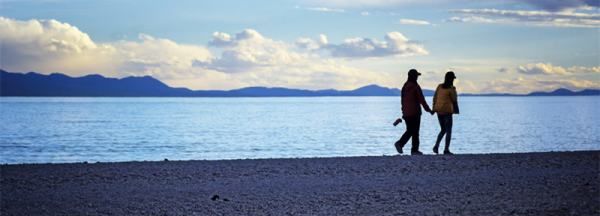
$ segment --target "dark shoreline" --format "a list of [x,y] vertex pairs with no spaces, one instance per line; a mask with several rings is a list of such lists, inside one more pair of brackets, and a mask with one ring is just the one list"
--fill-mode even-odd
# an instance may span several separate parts
[[[169,158],[165,158],[161,160],[141,160],[119,161],[84,161],[62,162],[18,163],[0,163],[0,167],[7,166],[45,165],[59,165],[82,164],[109,164],[132,163],[150,163],[173,162],[216,162],[239,161],[260,161],[267,160],[271,161],[284,160],[308,160],[331,159],[352,159],[390,157],[420,157],[418,156],[412,156],[406,152],[405,154],[399,155],[355,156],[309,157],[293,157],[285,158],[287,157],[277,158],[250,158],[228,159],[187,159],[181,160]],[[560,151],[538,152],[521,152],[499,153],[472,153],[458,154],[455,156],[489,156],[512,155],[518,155],[558,153],[586,153],[595,152],[600,153],[600,150],[577,150],[573,151]],[[426,157],[431,156],[445,156],[441,154],[437,155],[431,154],[422,155]]]
[[375,156],[330,158],[266,159],[122,162],[0,165],[0,215],[366,215],[600,215],[600,151],[576,151],[568,152],[481,154],[446,156]]

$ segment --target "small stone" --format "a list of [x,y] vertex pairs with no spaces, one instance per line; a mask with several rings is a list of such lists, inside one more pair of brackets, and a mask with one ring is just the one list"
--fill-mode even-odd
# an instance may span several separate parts
[[211,198],[212,201],[215,201],[219,199],[219,196],[217,195],[213,195]]

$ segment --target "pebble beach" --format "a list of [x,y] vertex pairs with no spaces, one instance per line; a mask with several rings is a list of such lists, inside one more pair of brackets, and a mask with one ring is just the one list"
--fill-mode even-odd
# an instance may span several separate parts
[[134,162],[48,164],[20,164],[0,165],[0,216],[15,215],[600,215],[600,151],[571,152],[453,155],[395,156],[320,158],[225,160],[215,161],[177,161],[173,160]]

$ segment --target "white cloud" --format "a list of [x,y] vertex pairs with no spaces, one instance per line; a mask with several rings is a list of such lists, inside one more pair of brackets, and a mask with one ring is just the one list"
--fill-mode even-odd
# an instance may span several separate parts
[[[91,70],[109,61],[112,56],[116,51],[114,47],[93,42],[88,35],[82,32],[77,28],[66,23],[61,23],[54,20],[37,20],[21,21],[0,17],[0,67],[7,69],[13,68],[27,70],[52,70],[57,71],[66,69],[83,68]],[[56,67],[60,64],[60,68]]]
[[[395,71],[384,71],[402,67],[395,58],[384,58],[372,59],[368,57],[379,57],[427,55],[427,51],[423,46],[412,41],[399,32],[390,32],[381,40],[357,37],[340,43],[331,42],[323,33],[316,38],[300,38],[294,44],[276,40],[263,35],[256,30],[248,29],[235,34],[216,32],[208,43],[211,49],[201,45],[183,44],[167,39],[141,34],[138,39],[102,43],[93,41],[91,37],[74,26],[54,20],[36,20],[22,21],[0,17],[0,68],[10,71],[35,71],[44,73],[59,72],[77,76],[95,73],[113,77],[120,77],[132,75],[151,75],[171,85],[199,89],[229,89],[250,86],[282,86],[296,88],[318,89],[327,88],[350,89],[373,83],[391,86],[403,81]],[[504,85],[499,81],[493,85],[476,85],[468,80],[467,70],[458,68],[460,82],[474,91],[494,88],[507,92],[523,91],[528,89],[539,90],[540,85],[554,87],[558,84],[547,84],[559,75],[546,76],[544,73],[557,74],[563,69],[567,75],[560,75],[565,87],[581,87],[598,86],[598,80],[593,79],[594,75],[600,73],[600,67],[589,67],[577,66],[567,67],[555,66],[548,63],[522,65],[524,70],[543,74],[524,76],[530,79],[535,79],[540,82],[526,81],[533,86],[512,86],[516,91]],[[442,74],[437,74],[431,82],[433,87],[440,81]],[[418,68],[425,70],[429,63],[416,63]],[[491,71],[508,64],[502,63],[494,66]],[[469,60],[466,64],[473,67],[473,61]],[[490,61],[486,60],[482,65],[489,65]],[[416,64],[411,59],[410,68]],[[405,74],[407,68],[398,70]],[[487,83],[484,79],[476,84]],[[414,58],[421,61],[429,60]],[[381,64],[389,61],[388,65]],[[511,82],[516,85],[520,82]]]
[[546,75],[566,75],[568,74],[567,70],[562,67],[558,66],[554,66],[551,64],[540,63],[536,63],[534,64],[529,64],[522,66],[518,66],[517,69],[518,72],[523,74],[532,75],[537,75],[541,74]]
[[322,7],[307,7],[295,6],[296,9],[306,10],[311,11],[329,13],[345,13],[345,10],[343,9],[338,8]]
[[502,21],[498,20],[495,20],[477,16],[473,16],[459,17],[455,16],[450,18],[445,20],[445,21],[449,22],[468,23],[499,23]]
[[371,14],[367,11],[362,11],[360,14],[363,16],[368,16]]
[[308,10],[322,12],[341,13],[343,13],[346,11],[343,9],[330,8],[324,7],[314,7],[312,8],[305,8]]
[[226,33],[218,32],[214,32],[213,35],[213,40],[209,42],[209,46],[210,45],[218,47],[228,46],[231,45],[231,41],[232,39],[230,35]]
[[517,77],[510,79],[499,79],[485,82],[475,88],[481,93],[519,93],[524,94],[536,91],[552,91],[561,88],[565,88],[573,90],[592,89],[600,89],[600,83],[589,80],[571,78],[573,79],[566,79],[556,80],[544,78],[532,78]]
[[140,41],[121,41],[110,44],[118,51],[117,59],[113,62],[121,66],[117,68],[122,74],[133,75],[138,75],[140,74],[151,75],[158,78],[175,78],[191,72],[185,70],[190,68],[194,62],[207,62],[213,57],[209,50],[202,46],[181,44],[175,42],[167,39],[156,38],[143,34],[139,34]]
[[[483,1],[477,0],[301,0],[299,1],[311,5],[351,8],[382,8],[397,7],[409,5],[438,5],[443,4],[450,5],[452,4],[457,5],[461,5],[475,3],[480,3]],[[491,4],[502,4],[506,5],[508,4],[512,5],[525,3],[531,6],[548,11],[561,11],[577,9],[596,8],[600,7],[600,1],[596,0],[488,0],[484,3]]]
[[406,56],[427,55],[428,51],[421,45],[415,42],[411,41],[402,34],[398,32],[388,32],[382,42],[376,39],[364,38],[359,37],[346,39],[340,44],[333,44],[327,43],[326,37],[322,34],[320,39],[321,43],[317,43],[309,39],[303,38],[299,42],[300,47],[323,50],[327,51],[334,57],[361,58],[395,56]]
[[[272,39],[264,36],[254,29],[247,29],[231,37],[225,36],[227,43],[222,43],[222,39],[226,33],[213,33],[213,40],[208,44],[218,44],[223,50],[219,56],[208,61],[196,62],[194,67],[221,72],[227,75],[228,79],[235,80],[242,80],[243,86],[282,86],[314,89],[325,88],[335,88],[348,89],[372,83],[381,83],[386,81],[385,75],[362,69],[345,66],[342,61],[324,58],[311,52],[300,52],[304,50],[316,51],[321,48],[328,45],[328,38],[322,34],[315,40],[308,38],[299,38],[294,45]],[[301,50],[296,50],[295,47],[301,47]]]
[[569,27],[596,28],[600,27],[600,14],[590,13],[580,13],[572,11],[561,11],[557,12],[539,11],[515,10],[482,9],[460,9],[458,10],[451,10],[451,12],[462,15],[450,18],[445,21],[452,22],[486,23],[509,24],[522,24],[538,26]]
[[410,4],[436,3],[446,2],[449,0],[305,0],[301,1],[311,5],[330,6],[334,7],[353,8],[382,8],[394,6],[400,6]]
[[216,32],[213,36],[213,40],[209,44],[217,44],[224,49],[220,57],[207,61],[199,61],[195,62],[194,66],[215,70],[228,73],[243,72],[249,71],[258,67],[270,67],[276,65],[289,65],[294,63],[303,58],[301,54],[291,51],[288,44],[263,37],[260,33],[252,29],[247,29],[237,34],[233,38],[229,37],[227,41],[222,40],[223,36],[228,34]]
[[83,75],[91,73],[100,73],[109,76],[142,75],[152,75],[158,78],[166,78],[179,75],[173,73],[190,73],[184,70],[176,70],[180,68],[190,67],[193,61],[207,61],[211,55],[207,48],[199,46],[179,44],[167,39],[157,39],[147,35],[141,34],[138,41],[119,41],[111,43],[96,43],[85,33],[67,23],[62,23],[55,20],[37,20],[21,21],[0,17],[0,25],[1,57],[0,67],[4,69],[18,71],[62,72],[72,75]]
[[555,66],[550,63],[531,63],[524,65],[518,66],[516,69],[517,72],[528,75],[571,75],[581,73],[600,73],[600,66],[592,67],[574,66],[567,68],[559,66]]
[[405,19],[400,19],[399,22],[400,24],[405,25],[429,25],[431,24],[427,21],[423,20]]
[[303,49],[310,50],[310,51],[317,50],[323,46],[325,46],[328,44],[328,40],[326,35],[322,34],[320,34],[318,40],[316,41],[310,38],[307,38],[305,37],[297,39],[296,43],[295,43],[297,47],[299,47]]
[[574,66],[570,67],[566,70],[572,73],[600,73],[600,66],[590,67],[577,66]]
[[596,0],[521,0],[527,3],[535,6],[542,9],[550,11],[559,11],[563,10],[581,8],[596,7],[600,7],[600,1]]
[[[349,89],[373,83],[385,83],[388,79],[384,75],[367,70],[347,66],[343,60],[324,58],[315,53],[298,50],[294,45],[266,37],[255,30],[249,28],[234,35],[220,32],[214,33],[209,45],[214,47],[216,55],[204,46],[178,43],[169,39],[155,38],[149,35],[140,34],[138,40],[126,40],[104,43],[95,42],[85,33],[71,25],[54,20],[37,20],[21,21],[0,17],[0,68],[10,71],[35,71],[43,73],[58,72],[74,76],[79,76],[96,73],[111,77],[150,75],[171,85],[200,89],[228,89],[259,85],[264,86],[279,86],[316,89],[327,88]],[[314,42],[318,46],[327,45],[328,41],[326,35],[321,35]]]

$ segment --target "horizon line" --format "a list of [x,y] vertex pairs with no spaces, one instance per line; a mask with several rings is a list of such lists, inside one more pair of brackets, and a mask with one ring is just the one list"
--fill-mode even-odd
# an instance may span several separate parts
[[[174,88],[185,89],[192,91],[223,91],[223,92],[239,90],[251,88],[281,89],[295,90],[310,91],[314,92],[321,91],[333,90],[338,91],[352,91],[367,87],[373,86],[383,88],[394,90],[401,90],[400,88],[394,87],[389,87],[381,85],[375,84],[369,84],[352,89],[346,90],[341,90],[333,88],[316,89],[316,90],[297,88],[277,86],[249,86],[231,89],[224,90],[206,89],[202,89],[194,90],[187,87],[175,87],[171,86],[160,80],[150,75],[138,76],[134,75],[122,77],[110,77],[97,73],[92,73],[85,75],[77,76],[73,76],[59,72],[51,72],[47,74],[42,73],[33,71],[25,72],[10,72],[0,68],[0,72],[23,74],[25,75],[30,73],[37,74],[45,76],[49,76],[54,74],[76,79],[77,78],[82,78],[90,76],[97,76],[108,79],[112,79],[121,80],[129,78],[144,78],[148,77],[160,82],[170,88]],[[574,93],[581,92],[587,90],[600,90],[600,88],[587,88],[576,90],[570,89],[565,87],[561,87],[556,89],[548,91],[537,90],[531,91],[527,93],[518,93],[496,92],[485,92],[477,93],[465,92],[458,94],[464,96],[503,96],[501,95],[510,96],[527,96],[533,93],[551,93],[563,89],[570,91]],[[423,90],[436,91],[432,89],[427,89],[423,88]]]

